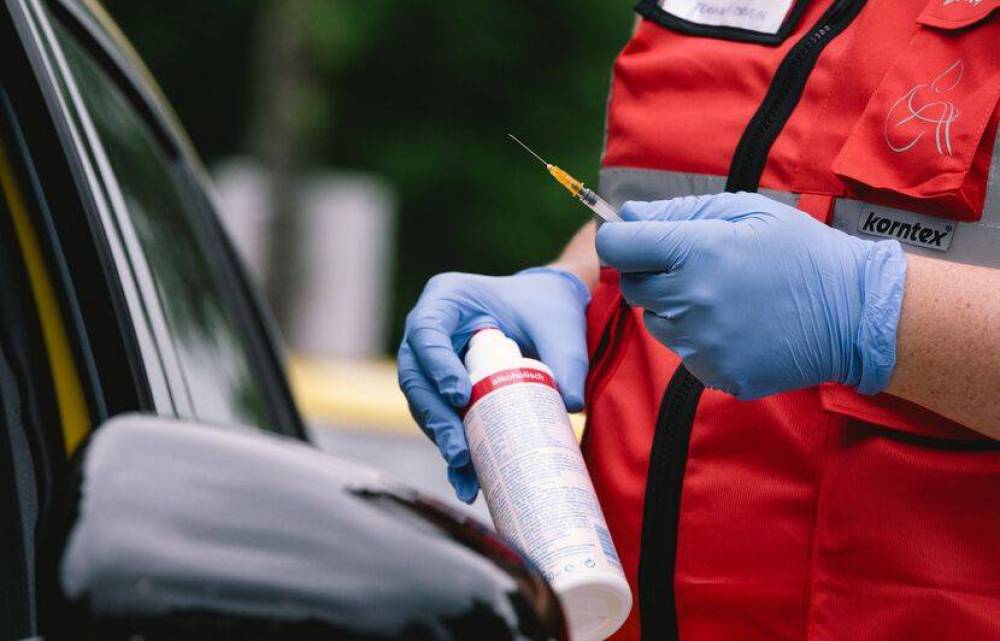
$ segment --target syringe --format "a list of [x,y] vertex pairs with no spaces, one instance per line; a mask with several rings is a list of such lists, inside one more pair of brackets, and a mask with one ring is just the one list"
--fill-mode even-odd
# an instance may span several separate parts
[[574,196],[606,222],[619,222],[623,220],[619,215],[616,209],[612,206],[593,190],[585,187],[583,183],[573,177],[565,171],[543,159],[513,134],[508,133],[509,137],[515,141],[544,165],[550,174]]

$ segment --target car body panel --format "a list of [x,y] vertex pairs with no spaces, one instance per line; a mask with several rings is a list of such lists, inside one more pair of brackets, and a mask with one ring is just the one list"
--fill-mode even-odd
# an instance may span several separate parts
[[111,420],[96,433],[79,465],[79,502],[71,505],[63,562],[56,576],[44,580],[58,582],[62,616],[42,632],[51,639],[134,639],[211,638],[225,630],[227,638],[288,639],[487,639],[521,641],[565,638],[565,626],[557,599],[537,569],[485,527],[411,491],[371,468],[336,458],[288,438],[242,429],[205,429],[201,424],[126,414]]

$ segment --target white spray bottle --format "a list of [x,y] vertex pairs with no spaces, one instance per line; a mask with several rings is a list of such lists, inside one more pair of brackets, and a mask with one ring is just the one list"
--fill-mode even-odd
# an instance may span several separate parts
[[633,600],[565,408],[549,368],[537,360],[522,357],[518,345],[498,330],[489,329],[475,333],[464,360],[474,386],[464,420],[471,456],[492,517],[499,532],[513,542],[540,568],[561,600],[573,641],[597,641],[613,634],[627,618]]

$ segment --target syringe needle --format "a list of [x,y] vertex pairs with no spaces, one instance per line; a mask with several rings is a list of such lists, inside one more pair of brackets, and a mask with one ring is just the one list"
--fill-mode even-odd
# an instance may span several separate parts
[[550,165],[548,162],[543,159],[529,147],[514,135],[508,132],[508,136],[516,142],[537,159],[544,165],[547,167]]
[[593,190],[585,187],[582,181],[578,180],[562,169],[546,161],[513,134],[507,132],[508,136],[542,163],[553,178],[567,189],[571,195],[579,200],[606,222],[618,222],[622,220],[616,210]]

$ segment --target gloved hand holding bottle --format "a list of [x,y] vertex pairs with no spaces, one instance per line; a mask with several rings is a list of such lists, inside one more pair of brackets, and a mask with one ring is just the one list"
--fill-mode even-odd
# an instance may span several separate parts
[[854,238],[820,223],[804,213],[755,193],[725,193],[661,201],[626,203],[621,212],[627,222],[603,225],[597,234],[597,251],[603,260],[620,271],[622,292],[631,305],[645,309],[644,321],[648,331],[682,358],[689,370],[705,384],[747,400],[830,381],[851,385],[861,392],[874,395],[887,387],[895,362],[896,339],[907,261],[897,240],[875,242]]
[[585,310],[590,298],[588,288],[579,278],[568,271],[551,267],[537,267],[504,278],[460,273],[439,274],[429,281],[416,305],[407,317],[404,337],[398,353],[399,383],[406,396],[413,416],[424,431],[436,444],[448,464],[448,477],[460,499],[471,503],[479,490],[458,410],[468,404],[471,388],[469,377],[459,355],[475,330],[490,327],[497,328],[517,342],[523,353],[540,359],[551,369],[564,401],[569,411],[579,411],[584,406],[583,391],[588,365]]

